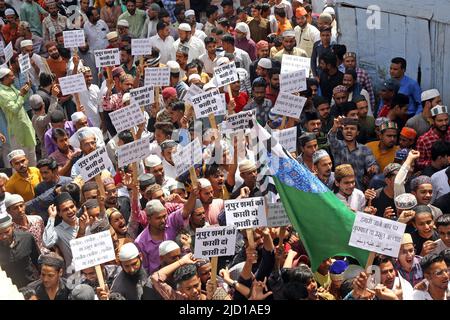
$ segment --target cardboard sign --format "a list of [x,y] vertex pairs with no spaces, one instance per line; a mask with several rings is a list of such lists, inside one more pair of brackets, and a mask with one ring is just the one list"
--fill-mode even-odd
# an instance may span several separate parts
[[178,177],[183,174],[196,164],[202,164],[202,151],[200,143],[197,137],[196,139],[184,147],[178,145],[177,151],[172,154],[172,158],[174,162],[176,169],[176,173]]
[[31,69],[32,68],[29,55],[27,54],[20,54],[18,58],[18,60],[21,72],[24,73]]
[[260,227],[267,226],[264,201],[264,197],[253,197],[249,198],[235,200],[226,200],[224,203],[225,208],[226,220],[228,226],[235,226],[239,230],[243,229]]
[[273,113],[293,118],[299,119],[303,108],[305,103],[307,99],[304,97],[293,95],[289,93],[280,92],[277,98],[275,105],[272,110]]
[[204,91],[199,87],[194,84],[191,84],[191,85],[187,91],[183,98],[183,101],[187,102],[192,104],[191,98],[196,95],[203,93]]
[[368,214],[361,212],[357,212],[355,218],[349,243],[349,245],[355,247],[393,257],[397,258],[400,249],[402,238],[407,224],[397,222],[392,220]]
[[293,72],[280,74],[279,76],[280,84],[280,91],[283,92],[290,93],[294,93],[303,91],[307,90],[306,75],[305,69],[301,69]]
[[63,95],[67,95],[86,91],[87,89],[85,79],[82,73],[77,73],[79,74],[59,78],[59,82],[61,89],[61,91]]
[[130,90],[131,105],[132,104],[136,104],[141,107],[148,107],[152,104],[154,103],[154,88],[150,86],[143,86],[145,87],[141,87],[134,89]]
[[213,114],[218,115],[226,111],[226,106],[224,102],[218,89],[213,89],[194,96],[191,99],[194,109],[196,119],[204,118],[208,117],[209,114]]
[[230,84],[239,80],[239,79],[235,64],[236,63],[232,62],[231,63],[217,67],[214,68],[214,77],[218,87],[221,87]]
[[243,111],[235,114],[229,115],[225,121],[220,124],[221,130],[221,132],[226,133],[224,134],[236,133],[239,131],[244,130],[250,127],[249,123],[255,116],[255,110],[251,110],[249,111]]
[[133,104],[130,105],[110,113],[108,113],[114,126],[117,132],[121,132],[122,131],[127,130],[145,122],[146,121],[143,113],[139,105]]
[[290,225],[291,223],[287,215],[283,205],[281,202],[277,202],[279,203],[269,203],[268,206],[267,227],[282,227]]
[[297,146],[297,127],[292,127],[292,128],[280,130],[272,130],[272,136],[277,139],[278,142],[289,152],[296,152]]
[[152,51],[151,48],[151,39],[149,38],[144,38],[140,39],[131,39],[131,47],[132,53],[130,53],[134,56],[146,55],[150,55]]
[[124,167],[134,162],[138,162],[151,154],[149,136],[118,147],[118,167]]
[[116,257],[110,232],[109,230],[78,238],[70,240],[70,247],[72,252],[73,262],[76,271],[78,271],[111,261],[115,261]]
[[111,66],[116,66],[120,65],[120,56],[119,49],[117,48],[113,48],[111,49],[99,50],[95,50],[94,52],[95,60],[95,64],[97,68],[99,68]]
[[103,171],[113,167],[111,162],[107,154],[106,147],[96,149],[95,151],[83,157],[78,161],[80,169],[80,174],[85,182],[93,178],[98,174],[99,174]]
[[237,230],[233,227],[226,226],[222,227],[211,227],[197,228],[195,235],[195,244],[194,257],[200,259],[219,256],[233,256],[235,253],[235,248],[236,236]]
[[169,86],[170,84],[170,68],[168,67],[163,67],[159,68],[145,68],[145,71],[144,86]]
[[83,30],[72,30],[68,31],[63,31],[64,45],[65,48],[72,48],[85,46],[86,41],[85,40],[85,35]]
[[10,41],[6,47],[5,46],[3,51],[4,53],[5,59],[5,63],[9,62],[13,55],[13,49],[12,44]]
[[288,73],[304,69],[306,73],[306,76],[309,76],[310,72],[310,58],[303,57],[290,55],[286,54],[282,56],[282,60],[281,69],[280,75],[284,73]]

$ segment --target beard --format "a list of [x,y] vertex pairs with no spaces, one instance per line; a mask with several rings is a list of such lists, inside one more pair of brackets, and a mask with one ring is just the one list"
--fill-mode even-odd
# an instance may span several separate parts
[[142,265],[142,263],[140,267],[137,271],[132,274],[129,273],[124,271],[125,274],[128,279],[134,282],[138,282],[141,277]]

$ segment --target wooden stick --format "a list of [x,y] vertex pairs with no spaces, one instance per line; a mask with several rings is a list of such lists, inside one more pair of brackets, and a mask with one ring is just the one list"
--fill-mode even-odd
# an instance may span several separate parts
[[279,239],[279,245],[283,246],[283,243],[284,237],[286,233],[287,228],[286,226],[282,226],[281,228],[280,226]]
[[110,66],[108,66],[107,68],[106,66],[107,75],[107,79],[112,80],[112,70]]
[[215,119],[215,115],[212,113],[208,115],[209,120],[211,127],[211,128],[216,129],[217,129],[217,124]]
[[374,252],[370,252],[368,259],[366,263],[365,270],[367,273],[367,269],[371,266],[372,266],[376,253]]
[[160,110],[160,88],[161,87],[157,86],[155,88],[155,98],[156,112],[159,112]]
[[251,228],[247,229],[246,228],[246,233],[249,245],[251,248],[255,248],[255,246],[253,234],[253,229]]
[[286,116],[283,116],[282,118],[282,122],[279,128],[279,130],[285,129],[284,128],[286,124]]
[[76,93],[74,94],[76,106],[77,111],[80,111],[81,107],[80,96],[79,98],[79,93]]
[[230,101],[234,100],[233,95],[232,97],[231,85],[229,84],[228,83],[227,88],[229,99]]
[[95,180],[97,184],[98,188],[100,192],[100,196],[103,196],[101,197],[105,198],[105,191],[102,179],[101,178],[101,173],[95,176]]
[[219,257],[215,256],[211,258],[211,281],[214,283],[218,282],[217,281],[217,274],[218,258]]
[[198,185],[198,181],[197,177],[194,166],[189,169],[190,177],[193,187],[195,184],[195,186]]
[[190,8],[190,0],[184,0],[185,8],[187,10],[191,9]]
[[105,285],[103,275],[101,268],[101,266],[100,265],[96,265],[95,268],[96,273],[100,287],[103,289],[105,288]]

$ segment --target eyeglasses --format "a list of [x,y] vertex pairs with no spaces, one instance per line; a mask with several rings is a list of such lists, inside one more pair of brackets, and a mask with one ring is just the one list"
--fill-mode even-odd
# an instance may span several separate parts
[[448,276],[449,274],[449,270],[447,269],[440,269],[442,270],[437,270],[432,273],[436,276],[442,276],[445,272]]

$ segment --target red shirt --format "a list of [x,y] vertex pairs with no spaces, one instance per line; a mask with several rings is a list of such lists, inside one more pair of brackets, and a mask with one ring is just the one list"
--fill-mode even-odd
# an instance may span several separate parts
[[[249,99],[248,94],[245,92],[239,92],[239,95],[233,97],[236,105],[234,111],[237,113],[242,111],[244,107],[247,103]],[[226,102],[228,105],[229,101],[229,95],[227,94],[225,95],[226,99]]]
[[278,96],[278,92],[276,93],[272,93],[269,85],[268,87],[267,85],[266,89],[266,93],[265,91],[266,98],[270,100],[272,102],[272,106],[274,106],[277,98]]
[[442,137],[435,132],[434,127],[431,127],[426,133],[419,137],[417,144],[417,149],[420,153],[420,157],[417,160],[417,165],[419,169],[423,169],[427,166],[431,165],[432,158],[431,157],[431,150],[432,146],[436,141],[440,140],[450,142],[450,126],[448,129],[444,137]]

